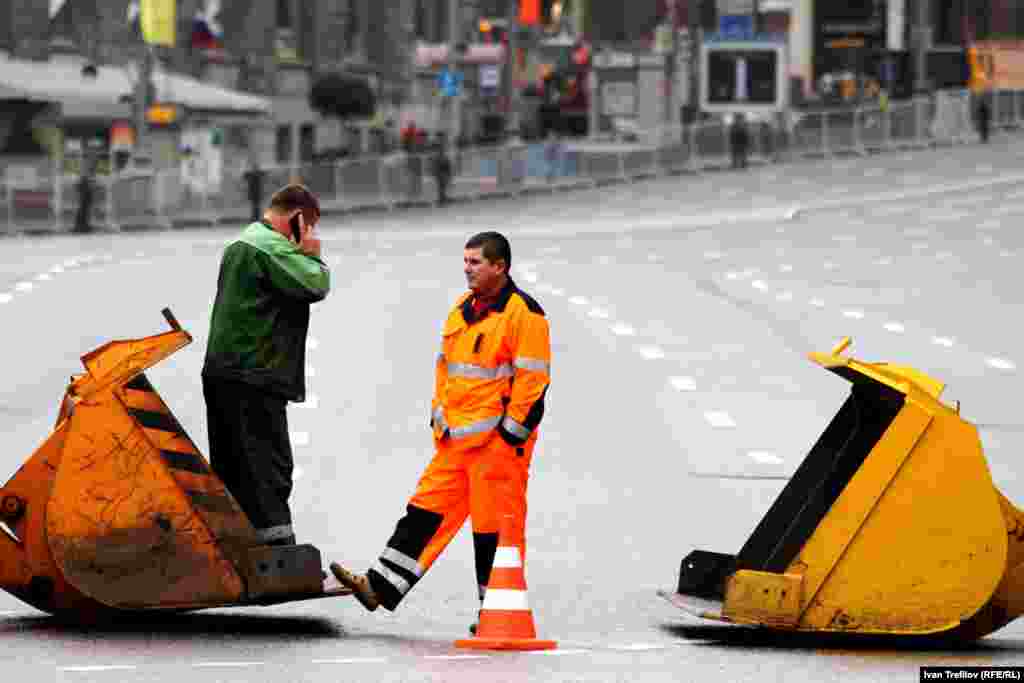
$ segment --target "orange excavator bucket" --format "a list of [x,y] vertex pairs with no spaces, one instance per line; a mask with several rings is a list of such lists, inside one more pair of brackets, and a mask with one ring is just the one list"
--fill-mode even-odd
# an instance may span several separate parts
[[171,331],[142,339],[111,342],[82,357],[86,372],[71,378],[53,431],[0,492],[0,587],[41,611],[90,619],[117,611],[156,609],[186,610],[235,605],[265,604],[350,594],[345,588],[325,591],[319,551],[313,545],[261,546],[248,519],[143,372],[193,341],[167,309],[163,310]]

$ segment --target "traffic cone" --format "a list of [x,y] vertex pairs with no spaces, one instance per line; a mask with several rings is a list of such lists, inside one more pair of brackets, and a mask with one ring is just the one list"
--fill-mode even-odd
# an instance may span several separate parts
[[506,515],[501,526],[498,546],[480,614],[475,638],[455,640],[455,647],[486,650],[540,650],[553,649],[557,647],[556,641],[537,639],[532,613],[528,605],[526,584],[520,548],[511,541],[515,538],[513,516]]

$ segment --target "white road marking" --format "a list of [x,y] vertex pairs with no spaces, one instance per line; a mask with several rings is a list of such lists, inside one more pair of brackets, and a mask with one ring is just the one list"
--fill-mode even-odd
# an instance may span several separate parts
[[191,665],[195,668],[220,668],[241,667],[264,666],[265,662],[196,662]]
[[534,272],[526,272],[522,274],[524,280],[532,284],[536,283],[539,279],[538,275]]
[[59,671],[67,672],[84,673],[115,671],[125,671],[138,669],[138,665],[85,665],[81,666],[74,666],[58,667]]
[[637,347],[637,352],[647,360],[656,360],[664,358],[665,354],[663,350],[656,346],[643,346],[638,348]]
[[456,655],[428,655],[424,656],[424,659],[433,660],[473,660],[490,658],[489,655],[458,654]]
[[4,304],[8,303],[12,301],[14,297],[11,294],[5,293],[0,294],[0,304]]
[[307,432],[291,432],[289,436],[290,440],[293,445],[302,447],[310,445],[310,434]]
[[893,259],[890,257],[883,257],[875,261],[875,265],[885,266],[893,264]]
[[1006,359],[993,357],[985,360],[986,364],[996,369],[1005,370],[1013,370],[1017,368],[1014,362]]
[[625,323],[620,322],[612,326],[611,331],[618,336],[634,336],[636,333],[635,329],[631,326]]
[[722,411],[708,411],[703,413],[706,421],[714,427],[719,428],[732,428],[736,427],[736,424],[732,417],[726,412]]
[[316,350],[319,346],[319,341],[313,337],[309,337],[307,341],[307,349],[312,350]]
[[788,264],[782,264],[779,268],[780,272],[792,272],[794,269],[792,265]]
[[615,650],[630,651],[648,651],[665,649],[666,645],[643,643],[633,643],[635,644],[616,645],[612,645],[611,649]]
[[560,288],[551,288],[550,293],[556,296],[564,296],[565,292],[566,291]]
[[810,305],[815,307],[822,308],[826,305],[824,301],[816,298],[809,301]]
[[823,265],[824,269],[827,270],[833,270],[837,267],[835,263],[830,261],[826,261]]
[[18,282],[15,286],[15,290],[21,292],[29,292],[33,290],[34,286],[31,282]]
[[52,280],[52,276],[48,273],[43,273],[38,275],[35,279],[38,281],[48,281]]
[[847,310],[849,311],[844,311],[843,316],[847,318],[854,319],[862,319],[866,316],[862,311],[856,310]]
[[646,260],[653,263],[662,261],[662,255],[654,253],[649,253]]
[[314,395],[307,395],[306,400],[300,403],[296,403],[295,406],[298,409],[317,409],[319,406],[319,400],[318,396]]
[[750,458],[762,464],[782,464],[784,461],[774,453],[766,451],[752,451],[747,454]]
[[354,658],[322,659],[312,660],[312,664],[353,664],[376,663],[386,663],[387,659],[383,657],[352,657]]
[[903,324],[896,322],[890,322],[883,325],[884,329],[890,332],[897,333],[902,333],[905,331],[905,327]]
[[610,319],[610,314],[607,310],[600,308],[593,308],[588,312],[589,317],[597,319]]
[[725,278],[728,280],[737,280],[739,277],[739,273],[734,272],[730,271],[725,274]]
[[946,347],[950,347],[954,346],[954,340],[950,338],[944,337],[933,337],[932,341],[934,344]]
[[670,383],[677,391],[695,391],[697,387],[694,378],[687,376],[674,376],[669,378]]
[[586,305],[590,302],[584,297],[580,296],[574,296],[569,299],[569,303],[576,305]]
[[792,293],[787,291],[788,292],[783,292],[777,295],[776,299],[781,302],[787,302],[792,301],[794,297]]
[[761,291],[764,291],[768,289],[768,287],[766,283],[760,280],[756,280],[751,283],[752,287]]
[[550,650],[540,650],[529,652],[529,654],[552,656],[560,656],[571,655],[586,654],[590,652],[590,650],[584,649],[552,649]]
[[720,260],[723,256],[722,252],[714,251],[710,251],[704,253],[704,259],[708,261],[715,261]]

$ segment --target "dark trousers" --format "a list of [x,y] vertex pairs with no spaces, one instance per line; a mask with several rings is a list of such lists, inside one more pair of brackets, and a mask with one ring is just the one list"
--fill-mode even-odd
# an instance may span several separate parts
[[269,394],[259,388],[242,383],[210,378],[203,376],[203,389],[207,410],[210,458],[212,467],[253,524],[262,543],[274,545],[295,544],[295,539],[288,502],[292,489],[293,457],[290,444],[286,412],[286,400]]

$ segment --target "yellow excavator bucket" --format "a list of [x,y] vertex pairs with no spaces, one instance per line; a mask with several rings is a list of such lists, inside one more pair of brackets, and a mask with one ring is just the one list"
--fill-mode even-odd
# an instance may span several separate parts
[[143,372],[192,341],[167,309],[163,312],[172,330],[144,339],[112,342],[82,357],[87,372],[71,379],[53,432],[0,492],[0,587],[43,611],[89,618],[120,610],[165,609],[177,610],[243,604],[261,604],[349,593],[343,590],[324,593],[319,551],[312,545],[261,547],[253,527]]
[[806,631],[912,635],[944,634],[966,639],[981,638],[1024,612],[1024,602],[1017,587],[1024,581],[1024,515],[994,488],[976,428],[939,400],[944,384],[913,368],[885,363],[865,363],[843,355],[850,342],[846,338],[830,353],[810,353],[813,361],[853,383],[850,395],[737,555],[696,550],[683,559],[677,591],[662,595],[678,606],[701,617],[742,624]]

